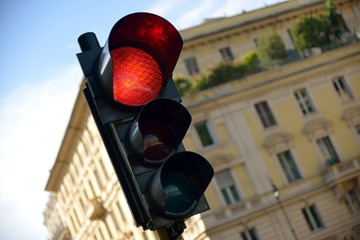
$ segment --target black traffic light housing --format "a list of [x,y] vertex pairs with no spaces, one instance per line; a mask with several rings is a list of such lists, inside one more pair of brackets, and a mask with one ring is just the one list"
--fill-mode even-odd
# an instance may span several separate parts
[[184,227],[184,221],[193,215],[209,209],[204,193],[212,178],[214,173],[213,169],[206,159],[195,153],[185,151],[182,141],[191,122],[191,116],[185,107],[180,104],[181,100],[171,76],[182,47],[182,40],[180,35],[170,23],[161,17],[148,13],[133,13],[119,20],[114,26],[110,33],[107,43],[101,48],[94,33],[86,33],[82,35],[78,39],[82,52],[77,55],[84,74],[87,79],[84,94],[125,195],[137,225],[147,229],[154,230],[165,227],[181,233]]

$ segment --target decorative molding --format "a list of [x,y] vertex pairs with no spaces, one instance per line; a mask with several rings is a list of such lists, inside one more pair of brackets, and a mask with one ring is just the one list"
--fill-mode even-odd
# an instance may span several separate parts
[[211,163],[213,167],[217,167],[226,164],[230,164],[233,160],[234,162],[234,156],[230,154],[226,153],[214,153],[208,157],[208,159]]
[[272,134],[271,134],[265,138],[263,145],[264,146],[268,148],[272,147],[277,144],[279,143],[286,142],[290,141],[292,139],[292,135],[288,133],[284,132],[276,132]]
[[263,142],[263,146],[267,148],[271,152],[276,153],[284,151],[290,148],[290,142],[293,137],[294,136],[290,134],[283,131],[279,131],[266,136]]
[[320,137],[329,135],[329,127],[331,126],[331,122],[329,120],[322,118],[316,118],[307,122],[304,127],[303,132],[311,138],[318,138]]
[[358,104],[347,108],[344,110],[341,118],[345,121],[346,121],[348,125],[350,125],[354,126],[358,124],[360,124],[360,104]]

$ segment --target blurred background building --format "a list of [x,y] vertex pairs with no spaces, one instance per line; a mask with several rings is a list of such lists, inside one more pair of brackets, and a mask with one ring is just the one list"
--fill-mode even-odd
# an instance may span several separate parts
[[[360,0],[339,0],[325,3],[321,0],[290,0],[285,2],[230,17],[204,20],[203,24],[181,31],[184,42],[184,47],[174,73],[174,79],[183,97],[183,103],[189,110],[194,120],[183,142],[188,150],[197,152],[207,158],[215,170],[215,176],[206,193],[211,210],[193,217],[187,221],[187,229],[183,235],[185,239],[241,239],[246,240],[333,239],[343,240],[360,239]],[[69,124],[45,188],[51,194],[44,213],[44,222],[48,229],[50,239],[158,239],[154,233],[135,226],[125,198],[81,91],[82,87],[76,100]]]

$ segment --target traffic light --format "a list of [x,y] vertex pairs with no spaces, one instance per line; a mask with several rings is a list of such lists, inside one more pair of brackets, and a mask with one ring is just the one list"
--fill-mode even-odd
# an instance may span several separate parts
[[180,104],[181,100],[171,77],[182,48],[182,40],[180,35],[173,25],[166,20],[156,15],[148,13],[135,13],[124,17],[115,24],[104,47],[100,46],[94,33],[86,33],[82,35],[78,39],[82,52],[77,55],[84,74],[87,79],[84,94],[91,112],[98,128],[137,225],[147,229],[155,230],[164,227],[179,232],[183,231],[184,221],[191,216],[209,209],[204,193],[212,178],[214,173],[213,169],[206,159],[196,153],[186,151],[182,143],[184,137],[191,123],[191,116],[186,108]]

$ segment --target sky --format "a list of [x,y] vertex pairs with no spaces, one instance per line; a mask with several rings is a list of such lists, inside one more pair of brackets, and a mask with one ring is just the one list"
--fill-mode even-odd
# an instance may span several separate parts
[[82,78],[82,73],[76,57],[80,50],[76,39],[85,32],[95,32],[100,43],[104,45],[112,26],[122,17],[135,12],[151,12],[166,18],[179,30],[185,29],[200,24],[204,18],[230,16],[240,13],[244,10],[248,11],[278,3],[284,0],[257,0],[253,1],[239,0],[136,0],[129,1],[113,0],[97,1],[91,0],[0,0],[0,169],[0,240],[47,239],[47,230],[43,223],[43,215],[49,194],[44,191],[51,169],[54,163],[71,114]]

